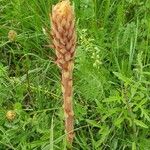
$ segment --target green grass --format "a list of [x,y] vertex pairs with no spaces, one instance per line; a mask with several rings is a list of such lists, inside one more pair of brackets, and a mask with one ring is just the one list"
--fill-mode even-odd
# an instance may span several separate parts
[[[76,23],[78,38],[76,53],[74,75],[74,101],[75,123],[75,131],[76,135],[73,145],[74,150],[150,150],[150,46],[150,0],[144,0],[74,0],[73,3],[75,7],[76,17]],[[66,146],[64,128],[61,90],[60,85],[60,71],[54,62],[55,58],[54,51],[46,46],[50,43],[48,36],[44,34],[42,29],[50,30],[50,26],[49,15],[51,8],[58,1],[46,0],[0,0],[0,150],[65,150]],[[9,30],[15,30],[18,34],[15,42],[9,42],[7,37]],[[7,120],[6,116],[7,110],[13,110],[17,113],[15,119],[11,121]]]

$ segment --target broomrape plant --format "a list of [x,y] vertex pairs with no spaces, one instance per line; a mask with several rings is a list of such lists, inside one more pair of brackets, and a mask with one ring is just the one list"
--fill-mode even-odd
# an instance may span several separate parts
[[64,107],[65,121],[65,127],[67,135],[67,140],[69,144],[72,144],[74,136],[73,126],[74,120],[74,116],[72,102],[73,93],[72,80],[73,64],[74,64],[73,60],[75,51],[76,41],[75,23],[75,19],[73,7],[70,4],[69,0],[65,0],[57,4],[52,8],[51,23],[51,32],[53,44],[57,58],[56,62],[62,73],[62,90],[64,102],[63,107]]

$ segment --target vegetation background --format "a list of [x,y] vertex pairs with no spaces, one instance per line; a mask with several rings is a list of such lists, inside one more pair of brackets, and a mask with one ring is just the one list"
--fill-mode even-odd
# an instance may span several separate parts
[[[74,0],[73,3],[75,7],[76,17],[76,23],[78,38],[76,53],[74,75],[74,96],[75,128],[76,136],[73,145],[73,150],[150,150],[150,12],[150,0]],[[57,3],[57,0],[0,0],[0,150],[61,150],[66,148],[63,119],[62,98],[60,84],[60,71],[54,62],[55,56],[54,51],[46,46],[50,43],[48,33],[50,29],[49,15],[52,5]],[[8,33],[11,29],[17,32],[17,36],[15,41],[8,40]],[[14,113],[14,117],[9,119],[7,114],[10,109]]]

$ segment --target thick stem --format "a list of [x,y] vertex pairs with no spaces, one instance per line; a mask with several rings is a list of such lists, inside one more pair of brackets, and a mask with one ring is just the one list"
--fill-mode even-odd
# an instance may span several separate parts
[[64,108],[65,124],[65,128],[67,136],[67,142],[71,145],[73,141],[74,135],[74,116],[72,100],[73,96],[73,87],[72,74],[73,70],[72,63],[74,62],[70,61],[68,62],[66,62],[65,66],[66,66],[62,71],[62,89],[64,102],[63,106]]

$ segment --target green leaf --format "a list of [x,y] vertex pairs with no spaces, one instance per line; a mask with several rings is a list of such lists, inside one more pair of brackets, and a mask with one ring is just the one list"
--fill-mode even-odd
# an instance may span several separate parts
[[134,142],[132,142],[132,150],[136,150],[136,143]]
[[143,72],[143,74],[148,75],[150,75],[150,72]]
[[114,122],[114,125],[118,127],[120,127],[121,123],[124,121],[124,117],[119,117],[121,118],[117,118]]
[[22,110],[22,107],[21,103],[17,102],[14,104],[14,109],[17,110]]
[[53,129],[54,131],[53,127],[54,129],[53,124],[53,116],[51,122],[50,137],[50,150],[53,150],[54,146],[54,138],[53,135],[54,137],[53,133]]
[[88,123],[93,126],[96,127],[101,128],[100,123],[99,125],[96,121],[92,120],[86,119],[87,123]]
[[123,110],[120,108],[112,108],[106,111],[108,112],[104,114],[102,118],[102,121],[106,120],[108,117],[112,117],[114,113],[115,114],[119,113]]
[[142,108],[141,109],[141,113],[142,111],[141,116],[145,115],[144,116],[146,120],[147,119],[150,123],[150,118],[147,110]]
[[134,118],[134,122],[135,124],[144,128],[148,128],[148,126],[146,124],[139,120],[135,119]]
[[120,73],[116,72],[113,72],[116,77],[119,77],[117,78],[124,82],[128,84],[129,84],[133,81],[132,80],[124,76]]
[[107,103],[112,102],[116,102],[114,101],[119,102],[120,102],[121,98],[120,96],[110,96],[110,97],[103,100],[103,102],[109,102]]

